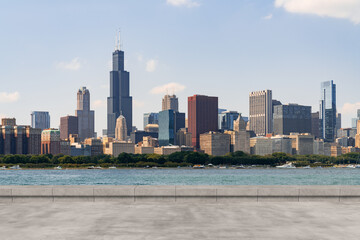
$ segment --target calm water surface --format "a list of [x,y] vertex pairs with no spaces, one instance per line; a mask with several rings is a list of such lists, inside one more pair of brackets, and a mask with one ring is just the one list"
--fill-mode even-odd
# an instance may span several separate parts
[[324,168],[322,169],[123,169],[83,170],[6,170],[0,171],[0,185],[360,185],[360,169],[346,169]]

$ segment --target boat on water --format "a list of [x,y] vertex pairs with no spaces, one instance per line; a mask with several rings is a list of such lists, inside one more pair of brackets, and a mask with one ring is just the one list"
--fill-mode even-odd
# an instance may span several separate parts
[[227,166],[220,166],[219,169],[227,169]]
[[101,169],[103,168],[99,166],[95,166],[97,167],[94,167],[94,169]]
[[295,169],[296,167],[297,166],[293,165],[293,163],[287,163],[285,164],[280,166],[276,166],[276,168],[283,169]]
[[196,169],[203,169],[206,167],[203,165],[194,165],[193,168]]
[[118,168],[114,166],[110,166],[112,167],[109,167],[109,169],[116,169]]
[[354,165],[350,164],[351,165],[347,165],[346,168],[356,168]]
[[22,168],[18,165],[13,165],[15,166],[10,167],[10,169],[20,170]]
[[310,169],[311,168],[309,164],[308,166],[301,167],[304,169]]
[[238,166],[237,165],[236,169],[244,169],[246,168],[242,165]]
[[7,169],[6,166],[2,166],[1,168],[0,166],[0,170],[6,170]]
[[354,168],[360,168],[360,165],[358,164],[354,166],[356,167]]
[[60,166],[58,166],[53,168],[56,170],[62,170],[62,167]]
[[95,167],[94,166],[90,166],[86,169],[95,169]]

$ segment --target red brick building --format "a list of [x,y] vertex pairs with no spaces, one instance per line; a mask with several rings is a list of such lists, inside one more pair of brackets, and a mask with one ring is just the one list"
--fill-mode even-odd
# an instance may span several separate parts
[[195,95],[188,98],[188,130],[192,135],[192,146],[196,149],[200,149],[200,144],[199,139],[201,134],[211,131],[218,131],[218,97],[213,97],[201,95]]

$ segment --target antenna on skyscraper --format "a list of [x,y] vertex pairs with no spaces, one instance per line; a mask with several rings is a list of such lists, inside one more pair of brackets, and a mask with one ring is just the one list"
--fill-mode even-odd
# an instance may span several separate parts
[[118,50],[121,50],[121,29],[119,29],[118,36]]
[[118,42],[118,38],[116,34],[115,39],[115,51],[118,50],[117,47]]

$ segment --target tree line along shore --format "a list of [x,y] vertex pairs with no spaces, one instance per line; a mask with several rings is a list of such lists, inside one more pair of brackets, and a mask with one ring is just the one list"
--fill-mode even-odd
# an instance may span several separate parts
[[230,153],[224,156],[211,156],[207,154],[196,152],[177,152],[166,156],[154,154],[135,154],[121,153],[117,158],[109,155],[87,156],[79,156],[55,155],[0,155],[0,164],[3,166],[19,165],[23,168],[52,168],[58,166],[69,168],[84,168],[95,165],[103,167],[108,167],[112,166],[128,168],[135,167],[185,167],[197,165],[225,165],[229,166],[248,165],[268,166],[273,167],[289,162],[293,162],[296,167],[308,166],[317,167],[315,166],[329,167],[341,164],[360,164],[360,153],[349,153],[338,157],[334,157],[319,155],[290,155],[283,153],[274,153],[266,156],[250,155],[240,151],[238,152]]

